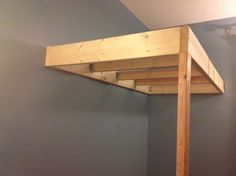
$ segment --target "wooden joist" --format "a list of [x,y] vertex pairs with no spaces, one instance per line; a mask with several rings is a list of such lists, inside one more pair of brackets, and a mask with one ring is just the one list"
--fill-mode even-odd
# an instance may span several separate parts
[[98,62],[91,64],[90,65],[91,70],[94,72],[116,71],[127,70],[131,70],[149,68],[154,68],[171,67],[178,66],[178,55],[168,55],[166,56],[162,56],[147,58],[133,59],[127,60],[102,62]]
[[[159,78],[178,78],[178,67],[167,67],[169,68],[153,69],[145,70],[129,71],[117,72],[117,79],[120,80],[133,80],[142,79]],[[196,69],[193,68],[192,71],[192,75],[195,76],[202,76],[201,72],[200,72]]]
[[[178,78],[154,78],[150,79],[139,79],[135,80],[135,85],[138,86],[161,86],[165,85],[167,86],[171,85],[177,85],[178,83]],[[191,80],[191,84],[196,85],[194,84],[199,84],[199,88],[200,86],[201,88],[202,84],[210,84],[208,80],[205,77],[201,76],[192,76]],[[177,93],[177,86],[176,86],[176,90],[175,93]]]
[[[136,86],[139,87],[148,87],[149,91],[149,94],[153,95],[158,94],[178,94],[178,86],[176,85],[162,85],[154,86],[150,85],[152,86]],[[221,93],[217,90],[216,90],[214,86],[210,84],[192,84],[190,87],[190,93],[193,94],[219,94]]]

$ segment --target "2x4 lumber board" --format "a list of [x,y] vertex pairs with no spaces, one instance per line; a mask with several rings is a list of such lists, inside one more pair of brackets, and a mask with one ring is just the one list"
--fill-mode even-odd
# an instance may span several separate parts
[[179,50],[180,36],[180,27],[175,27],[177,28],[172,28],[154,31],[140,33],[122,36],[115,37],[89,41],[78,43],[47,47],[46,54],[46,66],[55,66],[75,64],[90,63],[105,61],[111,61],[132,59],[143,58],[151,58],[149,57],[168,55],[178,54]]
[[[177,78],[178,76],[178,67],[168,67],[168,68],[150,69],[130,71],[117,72],[117,79],[120,80],[133,80],[142,79],[159,78]],[[200,73],[197,69],[193,68],[192,71],[192,75],[195,76],[202,76],[201,71]]]
[[[143,79],[135,80],[135,85],[138,86],[154,86],[171,85],[177,85],[178,83],[178,78],[154,78],[150,79]],[[191,84],[209,84],[209,79],[208,81],[205,77],[201,76],[196,76],[191,78]]]
[[189,176],[189,140],[190,134],[189,136],[190,128],[190,103],[191,75],[192,58],[188,53],[188,38],[189,32],[188,27],[183,27],[181,28],[180,41],[180,53],[179,58],[178,81],[178,88],[177,121],[177,133],[176,156],[176,176]]
[[109,72],[102,72],[92,73],[89,67],[89,64],[82,64],[80,65],[59,66],[54,68],[71,73],[83,76],[84,77],[107,83],[108,83],[122,87],[132,90],[134,90],[142,93],[149,94],[149,89],[146,87],[136,87],[133,80],[131,80],[117,81],[116,77],[116,73],[115,71]]
[[[135,85],[138,87],[149,87],[149,90],[150,94],[177,94],[178,92],[178,86],[176,85],[155,85],[145,86]],[[208,83],[209,84],[193,84],[190,86],[190,90],[191,94],[218,94],[220,93],[213,85]]]
[[165,56],[157,56],[149,58],[134,59],[128,60],[120,60],[116,61],[100,62],[94,63],[90,65],[93,72],[115,71],[128,70],[151,68],[170,67],[178,66],[178,55],[167,55]]
[[218,72],[213,65],[211,61],[195,35],[192,31],[191,28],[188,28],[189,32],[189,39],[188,50],[190,54],[193,59],[199,66],[202,70],[202,71],[209,79],[214,86],[222,93],[224,93],[224,82]]
[[[181,49],[182,44],[181,42],[180,50],[181,51],[179,61],[179,66],[178,87],[178,95],[177,116],[177,147],[176,168],[176,176],[188,176],[189,174],[189,142],[190,134],[189,136],[190,130],[190,92],[191,86],[190,88],[191,82],[191,56],[189,56],[187,52],[186,52]],[[185,48],[186,40],[183,36],[183,38],[181,39]],[[184,27],[181,32],[182,34],[180,35],[185,35],[186,31]]]

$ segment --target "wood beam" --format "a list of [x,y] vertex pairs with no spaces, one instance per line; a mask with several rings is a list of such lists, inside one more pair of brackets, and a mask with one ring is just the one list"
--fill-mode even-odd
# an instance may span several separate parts
[[[155,85],[147,86],[149,85],[143,86],[137,86],[136,84],[136,87],[148,87],[150,92],[150,94],[178,94],[178,85]],[[220,92],[211,84],[192,84],[190,90],[191,90],[191,94],[219,94]]]
[[[151,69],[147,69],[141,70],[117,72],[117,79],[120,80],[132,80],[143,79],[160,78],[177,78],[178,76],[178,67],[169,67],[167,68]],[[195,76],[202,76],[202,75],[198,70],[193,68],[192,71],[192,75]]]
[[188,27],[189,32],[188,51],[191,56],[196,64],[198,65],[202,72],[209,80],[219,91],[219,92],[224,93],[224,89],[225,89],[223,80],[216,69],[215,68],[212,63],[205,51],[204,49],[198,40],[195,35],[192,31],[190,27]]
[[[176,85],[176,89],[177,91],[178,78],[153,78],[151,79],[141,79],[135,80],[135,85],[138,86],[154,86],[171,85]],[[196,76],[191,78],[191,84],[208,84],[209,82],[205,77],[201,76]]]
[[179,66],[179,70],[178,91],[178,107],[177,112],[178,110],[177,117],[177,152],[176,171],[176,176],[188,176],[189,174],[189,143],[190,113],[190,92],[191,70],[191,57],[187,55],[189,54],[184,53],[180,55]]
[[112,61],[104,62],[98,62],[91,64],[90,65],[92,71],[95,72],[115,71],[127,70],[142,69],[148,68],[152,68],[169,67],[178,66],[178,55],[168,55],[164,56],[160,56],[148,58],[133,59],[127,60]]
[[166,55],[178,54],[179,50],[180,27],[175,27],[177,28],[173,28],[146,32],[128,35],[95,40],[77,43],[64,45],[52,46],[47,47],[46,56],[46,66],[54,66],[75,64],[90,63],[105,61],[123,60],[132,59],[152,57]]
[[189,136],[190,130],[190,96],[191,74],[191,57],[188,53],[188,42],[189,32],[188,27],[182,27],[181,29],[180,50],[179,60],[178,83],[178,94],[177,117],[177,150],[176,155],[177,153],[176,160],[176,176],[189,176],[189,142],[190,134]]

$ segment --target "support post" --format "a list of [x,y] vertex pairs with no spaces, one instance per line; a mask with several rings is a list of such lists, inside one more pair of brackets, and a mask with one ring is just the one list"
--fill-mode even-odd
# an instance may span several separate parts
[[189,174],[189,149],[190,127],[190,95],[191,73],[191,57],[188,53],[187,49],[188,41],[187,42],[188,36],[188,28],[183,27],[181,31],[181,43],[180,48],[179,63],[178,84],[178,99],[177,120],[177,148],[176,169],[176,176],[188,176]]

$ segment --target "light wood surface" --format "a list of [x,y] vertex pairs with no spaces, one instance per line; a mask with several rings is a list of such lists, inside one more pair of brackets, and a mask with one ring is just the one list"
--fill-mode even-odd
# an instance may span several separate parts
[[188,54],[188,50],[186,49],[188,46],[188,36],[189,32],[188,27],[183,27],[181,30],[180,48],[179,63],[178,87],[178,93],[177,116],[177,135],[176,158],[176,176],[189,176],[189,140],[190,134],[189,136],[190,129],[189,131],[190,125],[190,103],[191,75],[191,65],[192,60],[191,56]]
[[97,72],[112,71],[131,70],[137,69],[152,68],[156,68],[169,67],[178,66],[178,55],[168,55],[164,56],[155,57],[147,58],[133,59],[127,60],[102,62],[98,62],[93,64],[91,64],[91,67],[92,71]]
[[189,34],[188,51],[191,56],[197,65],[198,65],[200,70],[205,74],[214,86],[222,93],[224,93],[224,84],[223,80],[213,65],[211,61],[203,48],[193,32],[192,31],[188,26]]
[[176,54],[178,54],[179,50],[180,27],[176,27],[178,28],[173,28],[161,30],[140,33],[116,37],[102,39],[72,44],[61,45],[57,46],[51,46],[47,47],[46,66],[53,66],[73,64],[90,63],[106,61],[112,61],[132,59],[161,56]]
[[[177,78],[178,76],[178,68],[176,67],[167,67],[169,68],[153,69],[146,70],[131,71],[117,72],[117,79],[120,80],[133,80],[142,79],[159,78]],[[192,69],[192,75],[195,76],[202,76],[201,72],[195,69]]]
[[177,136],[176,159],[176,176],[189,176],[189,153],[190,123],[190,107],[191,75],[191,71],[192,59],[188,52],[187,48],[188,46],[188,40],[189,28],[184,26],[181,30],[180,53],[179,60],[179,64],[178,87],[178,93],[177,116]]
[[[214,86],[210,84],[192,84],[190,87],[190,93],[193,94],[219,94],[221,93],[217,90],[216,90]],[[178,94],[178,86],[176,85],[157,85],[159,86],[152,85],[154,86],[149,86],[149,94]],[[136,86],[139,87],[146,87],[144,86]]]
[[[102,39],[70,44],[47,47],[46,58],[46,66],[77,74],[100,81],[127,88],[148,94],[177,94],[178,92],[176,87],[178,75],[179,56],[181,52],[185,52],[189,54],[193,60],[191,72],[192,77],[191,86],[191,94],[198,94],[211,93],[215,94],[224,92],[224,82],[215,68],[198,40],[191,30],[187,25],[183,27],[179,27],[159,30]],[[186,30],[186,34],[180,32]],[[181,43],[184,39],[185,43]],[[85,74],[84,70],[88,71]]]
[[[135,80],[135,85],[138,86],[163,86],[163,85],[167,86],[171,85],[175,85],[176,89],[175,93],[177,93],[177,89],[178,79],[177,77],[175,78],[159,78],[143,79],[139,79]],[[198,84],[201,84],[197,86],[201,87],[203,83],[204,84],[209,84],[210,86],[209,80],[202,76],[192,76],[191,80],[191,84],[193,85]],[[196,87],[191,87],[192,93],[195,88]]]

